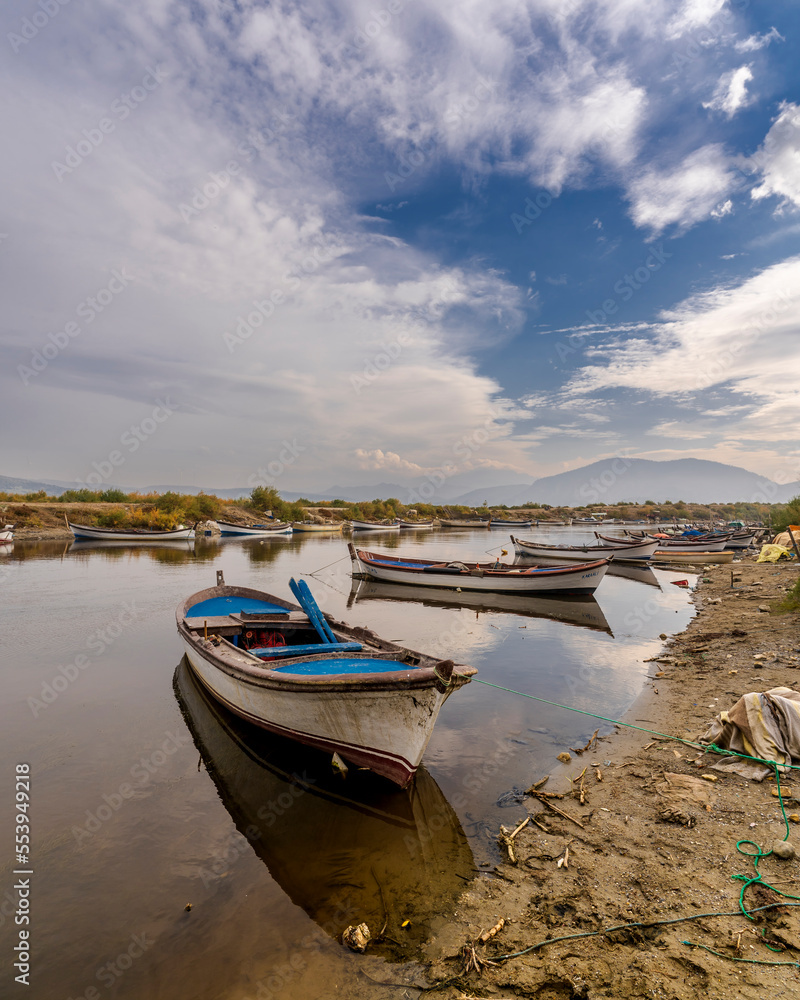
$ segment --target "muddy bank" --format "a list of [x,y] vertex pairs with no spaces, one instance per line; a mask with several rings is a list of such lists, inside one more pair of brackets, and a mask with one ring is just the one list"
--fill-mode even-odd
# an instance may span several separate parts
[[[749,964],[731,959],[780,962],[800,962],[800,910],[785,908],[762,911],[752,922],[739,913],[740,875],[754,876],[753,863],[736,851],[737,841],[750,838],[766,850],[786,833],[771,779],[759,783],[712,770],[718,758],[636,730],[620,728],[591,749],[556,767],[542,791],[565,794],[549,801],[576,823],[529,796],[511,816],[509,830],[530,816],[532,821],[513,838],[516,864],[505,863],[467,888],[455,917],[444,922],[428,947],[429,979],[437,996],[448,998],[517,996],[662,998],[800,996],[799,966]],[[720,710],[730,708],[743,693],[781,686],[796,687],[800,680],[800,615],[762,612],[758,607],[776,603],[799,577],[797,564],[756,564],[753,558],[712,570],[699,579],[694,598],[698,613],[685,632],[666,641],[663,657],[652,663],[647,686],[624,722],[695,741]],[[504,918],[508,922],[488,943],[475,946],[478,962],[524,949],[543,941],[630,923],[662,921],[718,912],[737,913],[554,943],[522,956],[466,972],[462,947]],[[765,881],[800,897],[800,862],[769,856],[759,863]],[[749,909],[780,901],[776,893],[753,885],[745,891]],[[800,796],[800,780],[794,776],[785,783]],[[786,813],[800,812],[800,803],[790,799]],[[584,802],[580,802],[580,777],[584,769]],[[800,845],[800,825],[789,834]]]

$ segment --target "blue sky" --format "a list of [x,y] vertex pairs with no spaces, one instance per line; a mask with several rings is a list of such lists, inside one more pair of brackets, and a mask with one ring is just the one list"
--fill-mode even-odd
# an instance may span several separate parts
[[331,484],[448,478],[469,485],[527,481],[619,454],[655,459],[693,457],[728,462],[784,482],[798,480],[797,387],[800,374],[800,15],[794,3],[703,0],[552,0],[290,3],[148,0],[135,5],[28,0],[3,7],[3,203],[1,225],[4,475],[134,485],[163,482],[221,487],[269,482],[281,489],[323,489]]

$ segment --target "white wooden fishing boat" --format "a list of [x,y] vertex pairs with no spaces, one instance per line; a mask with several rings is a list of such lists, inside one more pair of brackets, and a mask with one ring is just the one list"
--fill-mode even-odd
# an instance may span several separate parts
[[217,519],[216,523],[220,526],[220,534],[225,537],[239,536],[244,537],[260,537],[284,534],[292,534],[293,529],[291,523],[278,522],[270,522],[261,524],[239,525]]
[[353,519],[349,522],[353,531],[379,531],[383,532],[388,531],[400,531],[400,521],[390,521],[388,520],[376,522],[366,521]]
[[446,519],[440,519],[440,526],[446,528],[481,528],[485,529],[489,528],[491,523],[489,519],[469,518],[456,519],[448,518]]
[[431,529],[435,526],[433,520],[421,521],[410,521],[399,519],[399,525],[401,530],[412,529]]
[[341,532],[343,527],[343,522],[339,521],[333,521],[321,523],[309,521],[303,521],[301,522],[292,522],[291,525],[293,532],[305,532],[324,533]]
[[669,548],[670,549],[657,550],[652,557],[652,562],[685,564],[728,563],[733,561],[735,554],[733,550],[721,551],[704,551],[700,550],[688,551]]
[[13,541],[15,524],[6,524],[0,532],[0,543]]
[[[720,535],[696,537],[682,536],[661,537],[650,535],[641,535],[636,537],[654,539],[658,541],[660,549],[672,549],[685,552],[698,551],[711,552],[724,550],[731,535],[718,536]],[[598,535],[600,539],[608,540],[608,536]]]
[[470,565],[460,561],[425,560],[364,551],[349,543],[353,576],[425,587],[439,587],[454,590],[467,590],[500,593],[539,593],[592,594],[603,578],[609,563],[608,559],[564,567],[510,566],[499,561]]
[[302,607],[257,590],[227,586],[218,571],[217,586],[198,592],[181,603],[176,610],[177,625],[187,658],[198,679],[218,701],[239,716],[274,733],[340,756],[353,765],[368,767],[403,787],[411,781],[427,746],[439,711],[447,698],[477,673],[473,667],[442,661],[382,639],[369,630],[352,627],[321,614],[304,582],[289,582]]
[[492,518],[490,522],[490,528],[502,528],[506,529],[510,528],[519,530],[522,529],[530,529],[532,526],[532,520],[499,519]]
[[745,531],[743,532],[735,532],[728,541],[725,546],[726,549],[745,549],[754,544],[756,533],[755,531]]
[[658,540],[637,542],[623,539],[615,540],[608,539],[594,544],[575,545],[551,544],[520,539],[512,535],[511,540],[517,554],[535,558],[557,559],[571,561],[586,561],[590,559],[607,558],[613,556],[615,560],[636,561],[648,561],[659,546]]
[[194,528],[181,527],[171,530],[118,529],[79,525],[68,521],[68,525],[76,539],[86,539],[137,542],[144,542],[166,540],[178,540],[192,538],[194,534]]

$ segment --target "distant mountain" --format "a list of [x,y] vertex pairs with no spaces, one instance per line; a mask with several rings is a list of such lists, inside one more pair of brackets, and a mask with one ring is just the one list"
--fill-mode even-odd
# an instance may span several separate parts
[[640,503],[650,500],[660,503],[670,500],[703,503],[751,502],[784,503],[800,493],[800,482],[781,485],[741,468],[715,462],[693,459],[659,461],[614,457],[557,475],[541,478],[522,488],[515,486],[487,491],[474,490],[456,499],[456,503],[476,505],[486,500],[511,506],[531,501],[559,506],[580,506],[596,503],[614,503],[624,501]]

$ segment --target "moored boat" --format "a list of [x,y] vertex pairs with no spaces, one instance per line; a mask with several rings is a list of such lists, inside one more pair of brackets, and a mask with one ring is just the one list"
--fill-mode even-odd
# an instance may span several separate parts
[[491,523],[489,519],[481,519],[477,518],[449,519],[440,519],[440,526],[446,528],[489,528]]
[[658,540],[643,542],[620,540],[607,540],[593,544],[575,545],[549,544],[520,539],[512,535],[511,540],[517,554],[535,558],[555,559],[584,562],[589,559],[606,558],[613,556],[615,560],[638,561],[648,561],[659,546]]
[[161,540],[178,540],[191,538],[194,534],[194,529],[181,526],[172,530],[122,529],[78,525],[68,521],[69,527],[76,539],[108,540],[132,542],[145,542]]
[[344,523],[340,521],[334,521],[321,523],[309,521],[303,521],[301,522],[292,522],[291,525],[293,532],[318,532],[322,533],[341,532]]
[[434,658],[382,639],[368,629],[354,628],[322,614],[303,581],[289,583],[301,606],[253,589],[226,586],[219,572],[216,586],[190,596],[176,610],[177,626],[188,661],[198,679],[218,701],[242,718],[272,732],[338,755],[354,765],[367,767],[402,786],[409,784],[422,758],[441,706],[454,691],[466,684],[477,671],[472,667]]
[[431,529],[435,526],[433,520],[421,521],[409,521],[400,519],[399,522],[400,529],[404,530],[407,529]]
[[503,528],[530,529],[532,526],[532,520],[496,519],[492,518],[490,525],[491,528]]
[[609,564],[609,559],[562,567],[510,566],[499,561],[469,565],[461,561],[428,560],[394,556],[362,550],[349,543],[353,576],[425,587],[440,587],[452,590],[467,590],[500,593],[540,593],[591,594],[601,582]]
[[669,548],[670,549],[657,550],[652,557],[652,562],[689,564],[696,563],[700,564],[711,563],[728,563],[733,561],[735,554],[733,550],[721,551],[704,551],[700,550],[688,551]]
[[388,520],[376,522],[357,520],[354,519],[349,522],[353,531],[400,531],[400,521],[390,521]]
[[246,525],[239,525],[217,519],[216,523],[220,528],[220,532],[223,537],[229,537],[240,536],[244,537],[263,536],[283,534],[291,534],[293,530],[291,523],[276,522]]
[[13,541],[15,524],[6,524],[0,532],[0,543]]

